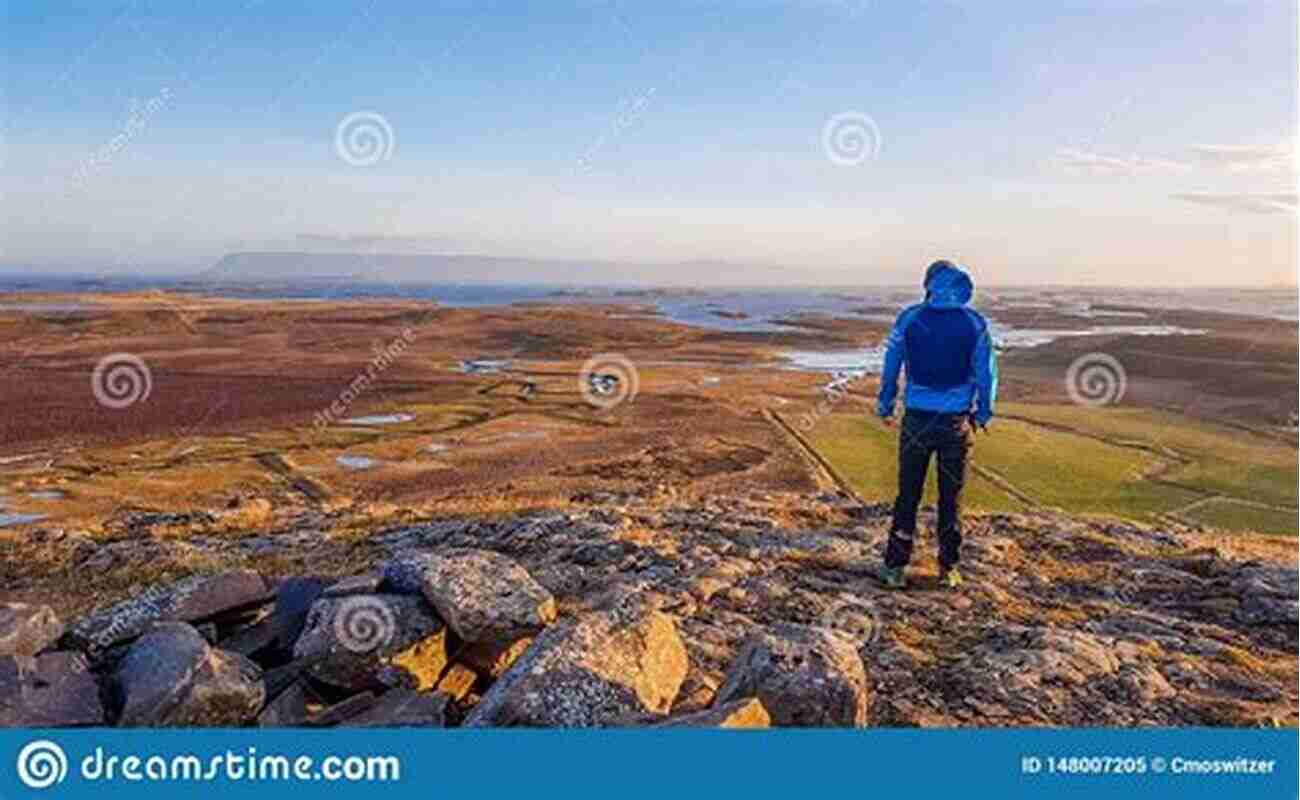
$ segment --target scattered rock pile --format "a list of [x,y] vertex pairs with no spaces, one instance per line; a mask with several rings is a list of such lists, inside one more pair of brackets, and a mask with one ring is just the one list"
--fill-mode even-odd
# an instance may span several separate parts
[[[152,587],[65,625],[46,605],[0,604],[0,726],[522,726],[1207,725],[1296,724],[1297,572],[1290,564],[1232,558],[1181,531],[1044,513],[976,517],[970,520],[964,567],[970,582],[959,594],[939,591],[924,556],[914,570],[914,590],[885,593],[870,576],[885,536],[886,510],[840,498],[726,497],[684,506],[641,505],[634,497],[591,499],[599,506],[510,517],[443,519],[340,544],[374,554],[357,575],[272,578],[238,566]],[[317,551],[334,546],[318,531]]]

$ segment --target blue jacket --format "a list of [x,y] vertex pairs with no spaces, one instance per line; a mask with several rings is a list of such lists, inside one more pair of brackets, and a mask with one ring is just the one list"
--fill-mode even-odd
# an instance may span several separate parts
[[973,294],[973,282],[965,272],[954,267],[942,267],[927,282],[925,302],[908,307],[898,317],[888,339],[876,413],[884,418],[893,415],[900,367],[906,366],[907,380],[904,401],[905,408],[946,413],[965,413],[973,410],[977,422],[982,425],[992,419],[997,385],[996,358],[987,321],[967,305]]

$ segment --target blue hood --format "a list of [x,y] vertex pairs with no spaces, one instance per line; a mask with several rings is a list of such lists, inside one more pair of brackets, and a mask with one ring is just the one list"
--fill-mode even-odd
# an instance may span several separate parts
[[960,308],[970,302],[974,289],[973,281],[965,271],[953,266],[943,266],[936,271],[925,285],[926,291],[925,303],[930,307],[938,309]]

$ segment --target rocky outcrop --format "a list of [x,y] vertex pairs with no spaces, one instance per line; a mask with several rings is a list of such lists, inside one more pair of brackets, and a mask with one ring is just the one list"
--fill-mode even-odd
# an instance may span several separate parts
[[[1242,726],[1297,724],[1297,575],[1292,552],[1242,537],[1225,547],[1191,530],[1045,513],[970,515],[962,563],[969,582],[957,593],[938,590],[929,542],[920,543],[909,591],[886,592],[870,577],[887,534],[889,510],[836,496],[724,496],[666,506],[625,495],[580,500],[567,511],[441,519],[358,538],[292,531],[255,537],[309,542],[303,576],[267,578],[236,568],[138,590],[132,598],[70,623],[61,639],[53,615],[36,605],[0,614],[0,675],[0,725],[197,724],[330,725],[587,725]],[[210,536],[205,556],[242,566],[242,546]],[[50,537],[41,543],[58,555],[75,537]],[[339,563],[358,564],[354,575],[328,576]]]
[[816,727],[861,727],[867,724],[870,699],[863,663],[850,640],[838,632],[823,628],[784,624],[752,635],[742,647],[717,694],[714,708],[718,709],[739,698],[757,697],[769,712],[774,725]]
[[158,623],[132,645],[115,672],[114,681],[122,706],[119,723],[124,726],[171,727],[209,726],[241,726],[254,719],[263,705],[265,694],[261,669],[245,657],[210,647],[192,626],[181,623]]
[[620,724],[639,715],[667,712],[676,696],[687,671],[687,655],[672,618],[661,612],[631,602],[559,624],[545,631],[510,669],[496,681],[464,722],[466,726],[586,727]]

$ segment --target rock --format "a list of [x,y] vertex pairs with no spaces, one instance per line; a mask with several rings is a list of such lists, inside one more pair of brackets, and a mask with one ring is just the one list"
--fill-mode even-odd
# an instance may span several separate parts
[[226,612],[249,607],[270,600],[267,583],[256,572],[236,571],[212,575],[194,576],[172,584],[151,587],[138,595],[92,614],[73,625],[65,636],[70,644],[94,656],[114,645],[139,636],[154,623],[166,621],[199,622]]
[[99,687],[82,654],[64,651],[43,654],[38,656],[14,655],[0,656],[0,728],[21,727],[55,727],[103,725],[105,718]]
[[433,689],[448,664],[448,634],[446,626],[439,620],[420,596],[373,594],[320,599],[312,605],[304,631],[294,646],[294,659],[317,659],[306,669],[311,676],[333,686],[353,691],[396,686],[420,689]]
[[377,698],[374,692],[366,691],[347,698],[323,710],[309,719],[310,724],[314,726],[327,727],[337,725],[367,710],[377,702]]
[[241,726],[255,719],[264,702],[265,692],[260,667],[242,656],[210,647],[193,627],[183,623],[158,623],[131,645],[113,677],[122,701],[121,725],[159,727]]
[[464,642],[507,645],[538,633],[556,618],[556,604],[550,593],[535,581],[525,569],[508,557],[491,551],[463,548],[456,548],[430,553],[411,553],[393,560],[385,568],[386,581],[398,591],[419,591]]
[[306,707],[307,697],[305,689],[301,681],[295,681],[273,698],[259,714],[257,718],[258,727],[293,727],[305,724],[308,716]]
[[0,656],[33,656],[55,643],[64,634],[64,626],[49,606],[18,603],[0,603]]
[[866,725],[870,699],[863,665],[853,644],[848,638],[830,629],[792,624],[780,624],[747,637],[729,669],[715,699],[714,708],[718,709],[732,701],[756,696],[770,715],[772,723],[778,726],[836,727],[862,727]]
[[456,663],[451,665],[437,685],[438,691],[458,701],[463,700],[472,690],[478,679],[478,674],[462,664]]
[[510,668],[532,643],[533,638],[524,638],[506,646],[493,643],[476,643],[465,646],[459,657],[462,662],[484,676],[491,678],[497,678]]
[[771,722],[770,717],[762,702],[755,698],[729,702],[720,706],[674,717],[656,726],[661,727],[734,728],[768,728]]
[[291,649],[305,627],[308,614],[312,606],[322,595],[330,584],[327,579],[311,577],[292,577],[283,581],[277,590],[272,620],[276,642],[283,649]]
[[383,572],[377,570],[341,579],[325,588],[321,596],[326,597],[338,597],[356,594],[373,594],[379,592],[384,579]]
[[1243,599],[1240,606],[1234,611],[1235,618],[1245,624],[1253,626],[1264,625],[1277,625],[1294,628],[1300,620],[1300,602],[1295,598],[1284,598],[1265,596],[1250,596]]
[[362,728],[385,727],[444,727],[446,723],[445,714],[449,697],[440,692],[422,693],[407,689],[394,689],[381,696],[373,705],[342,722],[340,727],[358,727]]
[[637,715],[667,713],[687,672],[687,653],[672,619],[664,613],[629,604],[559,623],[543,632],[523,656],[491,687],[463,723],[467,726],[591,727],[614,724]]

